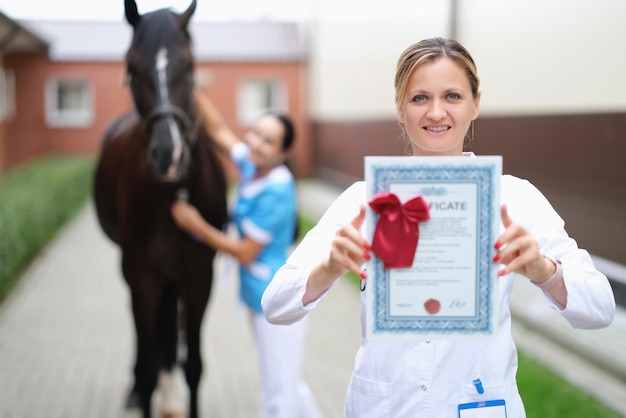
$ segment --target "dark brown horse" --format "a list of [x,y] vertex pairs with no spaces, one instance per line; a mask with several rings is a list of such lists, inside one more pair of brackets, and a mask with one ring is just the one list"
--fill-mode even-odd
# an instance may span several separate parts
[[[195,10],[196,0],[181,15],[165,9],[140,15],[134,0],[125,0],[126,19],[133,28],[132,42],[126,56],[129,83],[136,109],[116,120],[105,133],[94,183],[94,197],[98,219],[103,230],[121,249],[123,275],[129,286],[136,334],[136,361],[134,371],[135,382],[127,404],[140,403],[145,418],[151,418],[150,402],[161,370],[171,370],[177,361],[178,324],[183,322],[182,332],[186,337],[185,377],[189,388],[189,417],[198,417],[198,387],[202,371],[200,344],[201,324],[212,286],[214,252],[177,228],[171,217],[170,208],[179,190],[187,190],[188,198],[211,224],[221,229],[227,218],[225,177],[215,150],[195,116],[193,93],[194,63],[187,26]],[[179,301],[182,312],[179,319]]]

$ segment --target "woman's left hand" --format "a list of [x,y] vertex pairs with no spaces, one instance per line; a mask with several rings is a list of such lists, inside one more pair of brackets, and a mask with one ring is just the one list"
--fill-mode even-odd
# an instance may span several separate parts
[[175,223],[182,229],[189,232],[195,232],[198,226],[203,220],[200,214],[194,206],[183,200],[177,200],[172,204],[171,212]]
[[520,225],[513,222],[509,216],[506,205],[501,205],[501,217],[505,230],[498,239],[495,245],[496,254],[492,260],[505,266],[499,273],[500,276],[513,272],[520,273],[536,283],[542,283],[549,279],[556,271],[556,266],[551,260],[543,256],[539,251],[536,240],[527,230]]

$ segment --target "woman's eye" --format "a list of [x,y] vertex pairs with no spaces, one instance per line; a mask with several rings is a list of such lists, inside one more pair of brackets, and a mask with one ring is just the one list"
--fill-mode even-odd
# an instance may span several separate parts
[[417,95],[412,98],[412,102],[415,102],[420,103],[426,101],[426,96],[422,95]]
[[459,94],[455,93],[449,93],[447,97],[448,97],[449,100],[458,100],[462,97]]

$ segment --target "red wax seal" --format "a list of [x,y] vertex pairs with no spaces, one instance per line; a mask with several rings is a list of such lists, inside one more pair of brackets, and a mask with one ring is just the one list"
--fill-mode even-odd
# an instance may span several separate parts
[[429,314],[433,315],[439,312],[441,305],[439,301],[435,299],[428,299],[424,304],[425,309],[428,313]]

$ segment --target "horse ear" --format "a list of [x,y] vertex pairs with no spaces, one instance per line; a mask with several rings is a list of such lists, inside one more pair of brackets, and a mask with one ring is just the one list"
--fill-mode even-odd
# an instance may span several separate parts
[[134,0],[125,0],[125,15],[128,22],[131,26],[135,27],[139,22],[142,16],[138,12],[137,6]]
[[192,2],[186,10],[180,16],[181,20],[181,25],[184,29],[185,28],[187,27],[190,20],[195,11],[197,3],[197,0],[193,0]]

